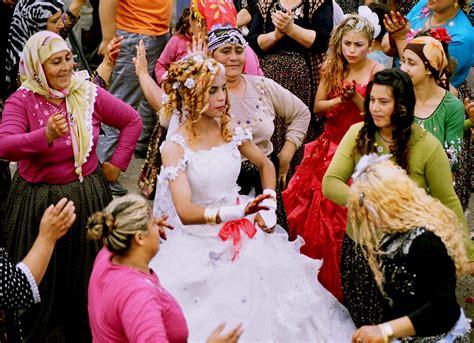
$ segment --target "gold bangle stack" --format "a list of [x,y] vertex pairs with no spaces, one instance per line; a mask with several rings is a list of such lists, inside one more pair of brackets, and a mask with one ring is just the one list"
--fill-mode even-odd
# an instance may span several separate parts
[[217,208],[205,208],[204,213],[205,223],[208,224],[216,224],[217,222],[217,216],[219,209]]
[[394,337],[393,329],[389,323],[383,323],[378,325],[382,333],[384,343],[388,343],[392,341]]

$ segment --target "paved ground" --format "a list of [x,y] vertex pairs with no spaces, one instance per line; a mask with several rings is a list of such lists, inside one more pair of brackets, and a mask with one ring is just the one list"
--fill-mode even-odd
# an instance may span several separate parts
[[[457,292],[458,296],[458,301],[465,311],[467,316],[474,319],[474,304],[469,302],[469,298],[474,300],[474,277],[466,277],[458,283],[458,288]],[[140,193],[136,181],[137,177],[140,173],[142,164],[145,161],[141,159],[133,159],[131,164],[127,172],[122,174],[120,181],[130,192],[136,193]],[[467,212],[469,227],[474,234],[474,193],[472,193],[469,209]],[[471,341],[474,342],[474,332],[471,336]]]

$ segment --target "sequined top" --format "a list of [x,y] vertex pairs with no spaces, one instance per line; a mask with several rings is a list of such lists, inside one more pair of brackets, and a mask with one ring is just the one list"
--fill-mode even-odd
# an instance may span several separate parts
[[382,238],[379,249],[381,253],[381,269],[385,279],[384,289],[388,296],[393,302],[386,308],[384,322],[406,316],[408,316],[415,329],[417,336],[433,336],[449,332],[454,326],[460,315],[460,307],[457,302],[455,293],[456,285],[455,264],[449,255],[445,246],[439,237],[423,228],[416,228],[406,232],[387,235]]

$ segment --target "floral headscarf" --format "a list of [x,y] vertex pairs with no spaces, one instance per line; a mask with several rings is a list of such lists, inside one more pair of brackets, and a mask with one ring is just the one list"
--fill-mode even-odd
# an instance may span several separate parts
[[236,24],[236,19],[237,15],[233,0],[191,0],[190,7],[192,14],[202,23],[206,24],[208,31],[210,31],[217,25],[222,25],[220,26],[229,25],[235,28]]
[[419,56],[425,65],[431,72],[436,80],[437,80],[443,76],[448,65],[448,61],[444,47],[440,41],[430,36],[419,36],[410,41],[407,45],[405,49],[409,49]]
[[71,134],[75,166],[75,171],[82,182],[82,166],[87,160],[93,145],[92,124],[92,116],[97,90],[95,85],[90,82],[83,76],[77,74],[73,74],[70,82],[66,89],[59,90],[50,88],[42,66],[46,60],[56,53],[62,51],[69,49],[65,41],[58,35],[49,31],[40,31],[32,36],[27,42],[23,51],[19,66],[20,78],[22,82],[21,88],[25,88],[46,98],[60,99],[65,98],[69,122],[69,127]]

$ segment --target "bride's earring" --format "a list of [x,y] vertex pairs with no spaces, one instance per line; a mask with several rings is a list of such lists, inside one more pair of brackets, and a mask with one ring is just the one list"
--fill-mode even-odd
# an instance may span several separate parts
[[457,9],[459,7],[458,0],[455,0],[454,4],[454,8]]

